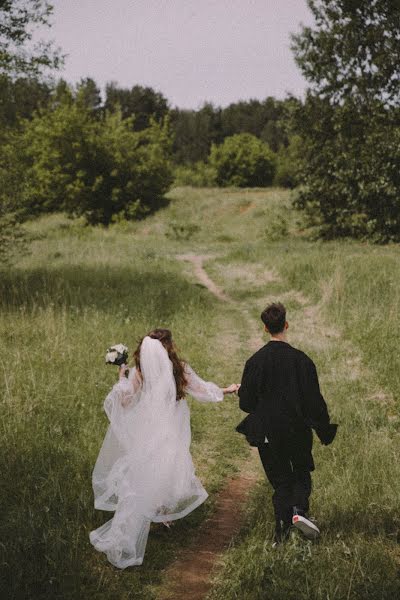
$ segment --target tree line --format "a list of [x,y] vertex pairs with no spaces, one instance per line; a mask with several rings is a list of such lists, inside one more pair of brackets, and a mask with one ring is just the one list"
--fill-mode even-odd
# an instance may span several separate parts
[[289,137],[288,122],[295,107],[302,103],[292,96],[280,101],[270,96],[262,101],[258,100],[240,101],[223,108],[206,102],[199,110],[181,109],[177,107],[171,107],[167,97],[150,87],[135,85],[130,88],[123,88],[112,82],[106,85],[103,100],[100,88],[92,78],[85,78],[76,86],[71,86],[65,81],[61,79],[56,83],[25,76],[14,79],[4,73],[0,78],[0,123],[3,128],[14,127],[23,119],[32,119],[37,109],[54,108],[54,103],[67,95],[72,99],[80,98],[81,104],[91,111],[92,115],[101,118],[108,112],[120,111],[123,119],[132,118],[132,130],[141,131],[149,126],[151,120],[161,123],[168,115],[172,141],[172,157],[175,164],[193,164],[199,161],[207,161],[212,144],[221,144],[226,138],[239,133],[250,133],[267,144],[275,152],[289,145]]

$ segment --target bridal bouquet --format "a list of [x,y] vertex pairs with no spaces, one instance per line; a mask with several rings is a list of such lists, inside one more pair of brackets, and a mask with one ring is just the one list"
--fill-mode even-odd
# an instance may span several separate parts
[[107,349],[107,352],[105,358],[105,362],[108,364],[113,364],[119,366],[124,365],[122,364],[127,364],[128,360],[128,348],[123,344],[117,344]]

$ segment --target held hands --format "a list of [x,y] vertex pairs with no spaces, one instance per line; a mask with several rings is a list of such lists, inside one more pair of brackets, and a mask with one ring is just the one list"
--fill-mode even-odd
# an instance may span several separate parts
[[223,388],[223,393],[226,394],[230,394],[237,393],[240,387],[240,384],[234,384],[234,383],[232,384],[226,388]]

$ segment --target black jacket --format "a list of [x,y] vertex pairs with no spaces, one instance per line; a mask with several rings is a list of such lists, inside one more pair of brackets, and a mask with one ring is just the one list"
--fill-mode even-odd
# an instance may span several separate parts
[[251,445],[261,445],[267,436],[269,442],[280,440],[290,435],[310,434],[310,428],[315,430],[322,443],[329,444],[335,436],[337,426],[330,423],[330,419],[325,401],[320,391],[317,373],[313,361],[303,352],[282,341],[270,341],[250,358],[246,363],[239,392],[241,410],[251,414],[238,427],[238,431],[245,434]]

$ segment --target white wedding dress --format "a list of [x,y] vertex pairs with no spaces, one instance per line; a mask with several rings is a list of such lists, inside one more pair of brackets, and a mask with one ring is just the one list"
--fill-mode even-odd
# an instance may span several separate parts
[[[151,522],[171,521],[184,517],[207,499],[207,493],[196,476],[190,452],[191,433],[189,408],[185,399],[176,400],[176,389],[172,364],[164,347],[158,340],[146,336],[142,342],[140,361],[143,384],[135,368],[130,370],[128,379],[120,380],[113,388],[105,400],[104,407],[110,423],[93,472],[93,485],[96,509],[116,512],[113,518],[90,533],[90,540],[96,549],[105,553],[112,564],[120,568],[142,564]],[[186,364],[187,393],[203,402],[220,402],[223,398],[223,391],[213,383],[204,381]]]

